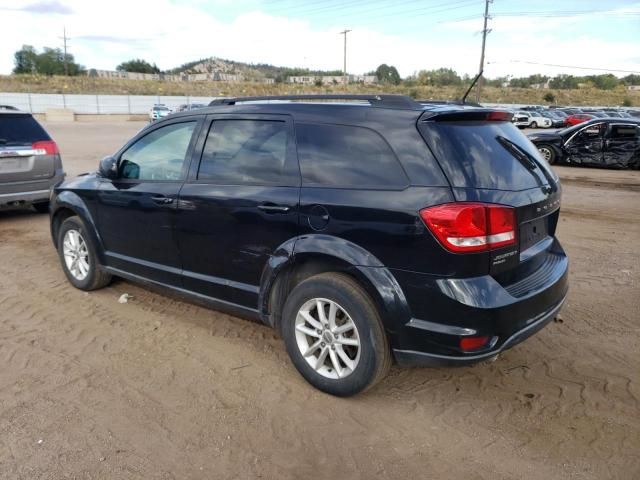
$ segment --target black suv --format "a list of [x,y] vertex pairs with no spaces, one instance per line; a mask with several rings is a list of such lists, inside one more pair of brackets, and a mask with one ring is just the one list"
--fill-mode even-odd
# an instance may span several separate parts
[[560,204],[559,180],[528,139],[511,124],[511,113],[461,105],[428,105],[403,96],[374,96],[323,96],[259,97],[217,100],[205,109],[175,114],[145,128],[112,157],[103,158],[98,172],[70,180],[54,191],[50,228],[65,272],[73,286],[87,291],[105,286],[113,275],[169,289],[238,315],[256,318],[280,331],[295,367],[314,387],[344,397],[369,388],[384,376],[393,360],[404,365],[460,365],[491,358],[543,328],[559,311],[567,293],[567,258],[555,236]]
[[62,182],[65,176],[57,145],[31,114],[6,105],[0,105],[0,209],[32,206],[38,211],[43,213],[48,212],[50,189],[54,186]]

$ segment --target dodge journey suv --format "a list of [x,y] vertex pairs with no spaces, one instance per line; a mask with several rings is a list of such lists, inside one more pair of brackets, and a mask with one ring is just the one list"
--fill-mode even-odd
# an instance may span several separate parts
[[401,365],[461,365],[492,358],[543,328],[560,310],[567,292],[568,259],[555,236],[561,193],[558,178],[533,146],[511,122],[511,113],[464,105],[419,103],[402,96],[324,96],[256,97],[215,100],[206,108],[172,115],[146,127],[117,152],[101,161],[99,171],[66,182],[54,190],[51,209],[51,233],[65,273],[72,285],[86,291],[106,286],[113,275],[156,286],[208,303],[214,308],[261,321],[280,331],[293,365],[307,381],[325,392],[345,397],[360,392],[382,379],[393,361]]

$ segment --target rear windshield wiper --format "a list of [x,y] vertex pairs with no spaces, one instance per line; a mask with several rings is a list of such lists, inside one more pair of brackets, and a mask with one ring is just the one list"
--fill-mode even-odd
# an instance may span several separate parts
[[502,136],[497,136],[496,140],[524,166],[535,177],[542,188],[543,186],[539,176],[532,172],[537,168],[541,171],[548,183],[550,190],[554,192],[557,191],[557,186],[554,179],[549,173],[539,162],[535,157],[524,150],[519,146],[510,140]]

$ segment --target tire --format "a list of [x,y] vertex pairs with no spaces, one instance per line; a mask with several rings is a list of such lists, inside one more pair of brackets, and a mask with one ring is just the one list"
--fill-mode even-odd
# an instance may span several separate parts
[[[324,273],[309,278],[296,286],[286,299],[282,315],[281,328],[287,351],[296,369],[314,387],[329,394],[342,397],[351,396],[364,391],[378,383],[388,373],[392,360],[391,353],[377,308],[371,298],[356,281],[346,275],[337,273]],[[332,327],[330,325],[332,308],[336,308]],[[325,314],[323,319],[318,310],[318,300]],[[303,355],[303,349],[312,352],[306,356]],[[308,321],[309,316],[314,320],[315,326]],[[322,357],[322,365],[318,362]]]
[[544,159],[550,164],[555,164],[556,160],[556,154],[554,148],[549,145],[543,144],[541,144],[536,147]]
[[533,122],[530,124],[530,128],[538,128],[537,122],[533,121],[535,122]]
[[37,213],[48,214],[49,212],[49,201],[45,201],[47,202],[41,202],[32,204],[33,207]]
[[[105,287],[111,282],[111,275],[104,271],[98,260],[96,248],[90,235],[81,219],[77,216],[72,216],[63,221],[59,229],[57,243],[59,256],[64,273],[71,284],[80,290],[89,291]],[[74,265],[72,252],[77,259]],[[72,266],[67,265],[69,260]]]

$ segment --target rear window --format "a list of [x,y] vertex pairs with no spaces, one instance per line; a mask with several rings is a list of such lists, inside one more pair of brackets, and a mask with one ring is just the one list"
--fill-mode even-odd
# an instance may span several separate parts
[[402,188],[408,185],[408,180],[394,153],[384,139],[375,131],[365,128],[352,126],[317,124],[296,124],[296,134],[298,154],[303,181],[306,185],[338,187],[373,188]]
[[0,146],[5,145],[15,145],[30,144],[37,141],[50,140],[50,138],[45,131],[32,116],[21,114],[10,114],[2,113],[0,116]]
[[494,189],[501,190],[521,190],[538,187],[536,177],[506,149],[498,142],[497,137],[503,137],[517,145],[521,149],[543,162],[533,144],[510,122],[480,122],[476,121],[460,122],[429,122],[420,123],[420,130],[439,161],[453,187]]

